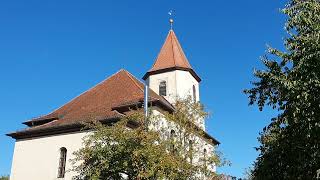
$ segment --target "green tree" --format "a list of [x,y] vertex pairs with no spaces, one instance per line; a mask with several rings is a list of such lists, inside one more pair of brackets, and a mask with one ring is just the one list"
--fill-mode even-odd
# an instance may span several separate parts
[[[177,179],[181,180],[186,179],[200,179],[200,174],[204,174],[208,177],[218,177],[206,167],[214,164],[218,166],[226,162],[220,158],[220,153],[212,152],[200,161],[204,163],[190,163],[191,156],[197,153],[197,148],[190,146],[187,142],[196,135],[200,137],[202,132],[194,124],[195,120],[204,119],[209,115],[203,109],[202,104],[193,102],[190,98],[186,100],[180,100],[175,104],[176,110],[174,113],[164,113],[160,115],[155,115],[150,114],[146,125],[143,115],[139,113],[132,114],[113,124],[108,126],[98,123],[92,124],[89,128],[95,130],[84,139],[84,147],[75,153],[76,158],[72,160],[74,165],[73,171],[77,172],[78,176],[74,179],[88,179],[92,180],[105,179],[121,179],[126,176],[129,179]],[[170,123],[165,127],[159,129],[161,123],[164,118]],[[175,127],[176,131],[174,137],[167,130]],[[195,139],[193,146],[198,142]]]
[[9,176],[0,176],[0,180],[9,180]]
[[269,56],[265,56],[261,59],[267,69],[254,72],[256,79],[253,83],[254,87],[245,91],[249,96],[251,105],[256,103],[261,111],[266,105],[278,110],[278,116],[272,119],[270,124],[264,128],[260,135],[259,140],[261,144],[257,149],[261,152],[255,163],[253,174],[254,179],[314,179],[316,176],[316,172],[320,167],[320,4],[319,0],[291,0],[282,11],[288,16],[285,28],[288,33],[285,42],[286,51],[282,51],[272,48],[268,48]]

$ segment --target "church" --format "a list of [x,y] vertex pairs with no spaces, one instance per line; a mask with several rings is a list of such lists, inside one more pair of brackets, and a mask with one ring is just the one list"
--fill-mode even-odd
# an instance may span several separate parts
[[[140,80],[126,70],[122,69],[90,89],[81,94],[52,112],[46,115],[23,122],[27,126],[25,129],[6,134],[16,140],[14,150],[10,180],[56,180],[60,179],[71,180],[75,173],[67,170],[71,168],[69,160],[74,158],[73,153],[82,147],[82,140],[89,132],[81,131],[83,127],[83,122],[87,122],[93,119],[104,123],[113,122],[119,120],[129,112],[127,111],[133,111],[131,107],[139,105],[142,106],[144,101],[144,91],[145,83],[149,89],[148,98],[154,108],[154,113],[169,112],[173,112],[175,108],[174,105],[177,97],[191,97],[196,101],[200,101],[199,86],[201,79],[189,63],[177,38],[174,31],[171,29],[168,34],[162,47],[151,69]],[[203,133],[198,139],[201,141],[200,151],[205,152],[212,152],[216,146],[220,144],[219,141],[206,132],[204,119],[200,121],[196,124]],[[211,167],[214,172],[216,167]]]

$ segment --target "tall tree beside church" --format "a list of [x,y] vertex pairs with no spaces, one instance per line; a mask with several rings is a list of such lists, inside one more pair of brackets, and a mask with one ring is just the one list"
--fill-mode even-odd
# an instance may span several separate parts
[[0,180],[9,180],[9,176],[2,176],[1,175]]
[[[172,114],[166,113],[162,116],[154,116],[150,115],[147,126],[150,127],[160,127],[159,123],[164,116],[169,122],[167,128],[161,128],[157,130],[146,130],[145,125],[144,116],[139,113],[134,113],[111,125],[107,126],[98,123],[91,126],[95,131],[84,139],[84,147],[74,153],[76,157],[73,161],[74,165],[73,171],[77,172],[78,176],[74,179],[84,180],[117,179],[161,179],[184,180],[201,179],[203,175],[217,180],[218,176],[206,167],[213,165],[219,166],[224,164],[226,161],[222,159],[220,153],[214,152],[208,152],[208,156],[203,156],[203,147],[201,147],[200,159],[199,163],[190,163],[190,158],[198,152],[197,145],[197,141],[193,141],[193,146],[185,142],[189,142],[186,138],[190,137],[194,134],[201,136],[201,131],[195,127],[194,122],[200,118],[206,118],[208,114],[204,110],[203,106],[199,103],[193,101],[189,99],[177,101],[176,106],[176,111]],[[185,130],[178,130],[173,137],[169,130],[173,124],[175,127],[179,126]]]
[[259,140],[261,144],[257,149],[261,152],[255,163],[253,173],[254,179],[315,179],[317,170],[320,169],[320,0],[291,0],[283,10],[287,17],[287,22],[284,26],[288,33],[284,43],[287,51],[282,51],[272,48],[268,49],[269,55],[263,56],[262,61],[266,68],[263,70],[257,70],[254,74],[256,78],[252,88],[244,91],[248,95],[250,100],[250,104],[257,104],[262,111],[266,105],[278,110],[278,116],[272,119],[270,124],[264,128],[260,135]]

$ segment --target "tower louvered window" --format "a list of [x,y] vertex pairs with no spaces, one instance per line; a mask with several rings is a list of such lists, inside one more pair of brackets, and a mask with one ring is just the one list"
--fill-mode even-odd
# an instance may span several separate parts
[[167,85],[166,81],[161,81],[159,85],[159,95],[163,96],[167,96]]
[[65,177],[66,161],[67,153],[67,149],[63,147],[60,150],[59,168],[58,169],[58,178],[63,178]]

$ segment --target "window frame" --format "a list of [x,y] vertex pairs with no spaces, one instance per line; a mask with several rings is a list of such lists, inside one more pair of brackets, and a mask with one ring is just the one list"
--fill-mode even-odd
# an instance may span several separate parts
[[167,81],[163,80],[162,79],[159,83],[159,95],[162,96],[167,96]]
[[59,160],[58,173],[57,178],[64,178],[65,176],[66,170],[67,154],[67,149],[65,147],[61,147],[63,148],[60,148],[60,155]]
[[197,102],[197,94],[196,87],[194,84],[192,90],[193,88],[193,98],[194,102]]
[[190,164],[193,164],[193,147],[194,149],[193,144],[193,140],[189,140],[189,145],[188,143],[189,147],[189,154]]
[[205,147],[203,150],[203,162],[206,169],[207,167],[207,150]]
[[171,140],[170,145],[170,151],[173,153],[177,152],[176,151],[175,147],[176,149],[174,142],[175,144],[176,133],[174,129],[171,129],[170,134],[170,142]]

